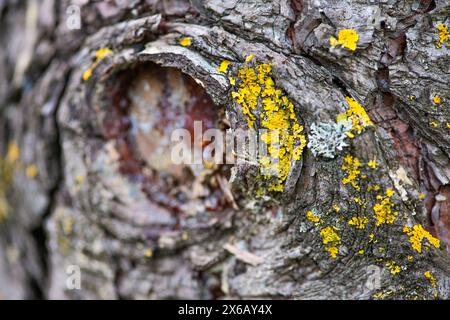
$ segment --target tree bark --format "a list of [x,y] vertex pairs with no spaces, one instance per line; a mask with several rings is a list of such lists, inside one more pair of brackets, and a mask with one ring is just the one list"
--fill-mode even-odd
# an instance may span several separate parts
[[[99,299],[169,299],[275,298],[290,299],[448,299],[450,295],[450,272],[447,246],[450,242],[450,41],[439,43],[438,24],[448,25],[450,7],[447,0],[331,0],[327,1],[293,0],[216,0],[30,1],[0,0],[0,151],[0,298]],[[250,164],[176,168],[167,160],[170,129],[200,119],[207,128],[236,129],[248,126],[240,104],[231,95],[236,89],[227,76],[238,79],[239,69],[269,62],[274,83],[292,103],[307,140],[313,139],[313,129],[325,123],[335,124],[337,116],[347,111],[346,96],[363,106],[373,124],[352,138],[345,137],[345,146],[327,158],[311,145],[303,150],[300,161],[293,161],[282,192],[268,192],[258,197],[259,176]],[[394,221],[377,225],[375,209],[389,190],[395,191],[387,200],[396,214]],[[358,189],[342,182],[349,174],[343,167],[348,155],[360,161]],[[422,237],[420,253],[413,248],[411,230],[415,224],[441,240],[439,247]],[[351,29],[358,34],[356,51],[329,42],[331,37],[338,39],[339,31]],[[339,235],[336,257],[331,256],[324,231],[328,227]],[[70,287],[73,266],[80,269],[80,289]],[[360,229],[349,222],[355,216],[369,219]],[[228,75],[217,70],[223,60],[230,61]],[[80,13],[80,29],[75,27],[78,9]],[[190,38],[190,45],[181,45],[182,38]],[[244,61],[252,53],[253,61]]]

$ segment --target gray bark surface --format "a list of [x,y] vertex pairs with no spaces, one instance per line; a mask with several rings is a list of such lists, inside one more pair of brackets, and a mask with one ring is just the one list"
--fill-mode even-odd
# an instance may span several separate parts
[[[216,0],[30,1],[0,0],[0,139],[1,161],[0,204],[9,207],[3,219],[0,213],[0,298],[99,299],[206,299],[229,298],[337,299],[450,299],[450,267],[447,246],[450,242],[450,46],[434,47],[439,37],[435,25],[449,22],[449,0],[291,0]],[[154,152],[154,143],[166,140],[168,135],[146,134],[129,129],[164,120],[169,111],[178,108],[174,100],[193,101],[190,112],[207,121],[217,121],[234,129],[245,126],[244,116],[230,95],[233,89],[225,75],[216,70],[223,60],[230,60],[230,70],[234,75],[251,53],[259,63],[271,63],[274,82],[291,99],[307,136],[313,124],[335,121],[337,115],[346,112],[345,97],[351,97],[363,105],[374,125],[346,142],[350,145],[331,159],[313,155],[309,147],[304,150],[301,160],[293,165],[283,193],[255,198],[257,178],[249,165],[224,166],[206,171],[197,180],[167,165],[162,155]],[[372,217],[377,198],[373,194],[358,192],[341,182],[345,175],[341,167],[347,153],[366,163],[375,158],[380,166],[364,182],[396,191],[392,198],[398,215],[394,223],[375,227],[373,221],[360,231],[346,222],[356,214]],[[339,255],[334,260],[325,249],[320,229],[306,218],[308,210],[320,213],[325,225],[337,227],[340,236]],[[440,247],[415,253],[403,228],[418,223],[441,241]],[[329,39],[342,29],[355,29],[359,36],[356,51],[330,47]],[[67,29],[67,8],[74,4],[81,9],[81,30]],[[81,269],[81,290],[67,289],[67,267],[75,265]],[[93,67],[89,79],[83,80],[83,73],[94,65],[96,51],[107,47],[113,52]],[[12,142],[17,144],[21,158],[10,164],[7,155]],[[380,286],[369,286],[374,271],[379,270]],[[189,37],[193,43],[185,48],[179,44],[180,37]],[[394,261],[402,270],[393,274],[387,264]],[[364,198],[365,208],[355,204],[354,197]],[[32,164],[38,169],[35,177],[26,170]],[[436,285],[424,275],[428,271],[436,278]],[[432,103],[435,95],[441,96],[441,104]],[[147,93],[144,82],[157,89]],[[160,174],[161,167],[172,174]]]

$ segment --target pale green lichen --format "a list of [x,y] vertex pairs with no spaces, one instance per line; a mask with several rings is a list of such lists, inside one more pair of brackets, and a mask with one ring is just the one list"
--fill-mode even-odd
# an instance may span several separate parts
[[317,124],[313,123],[311,126],[310,132],[308,136],[308,148],[310,149],[314,156],[322,156],[328,158],[334,158],[338,152],[343,150],[343,148],[348,146],[345,140],[347,137],[347,133],[352,127],[352,121],[345,121],[341,123],[323,122]]

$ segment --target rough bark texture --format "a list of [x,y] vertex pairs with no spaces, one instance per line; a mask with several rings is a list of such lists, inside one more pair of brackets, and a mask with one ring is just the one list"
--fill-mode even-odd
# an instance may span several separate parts
[[[438,36],[436,25],[449,19],[449,0],[275,0],[210,0],[36,1],[0,0],[0,147],[2,151],[0,197],[0,266],[0,298],[134,299],[179,298],[199,299],[234,298],[339,299],[402,298],[450,298],[450,267],[446,247],[450,242],[450,48],[445,44],[439,49],[434,46]],[[246,125],[242,114],[231,98],[232,89],[226,76],[216,70],[223,59],[231,61],[230,72],[236,72],[250,53],[257,61],[271,63],[274,81],[295,105],[295,110],[308,135],[312,124],[331,121],[346,110],[345,97],[351,97],[364,106],[375,125],[349,141],[349,145],[332,159],[313,155],[307,147],[300,162],[293,165],[283,193],[255,198],[255,176],[249,166],[223,166],[205,170],[195,177],[166,164],[167,151],[155,151],[156,145],[163,146],[172,125],[187,118],[234,128]],[[367,170],[366,184],[379,185],[382,191],[393,188],[396,222],[376,227],[372,220],[363,230],[346,223],[356,214],[372,217],[377,196],[343,185],[343,157],[349,153],[366,163],[375,158],[380,166],[374,171]],[[403,227],[419,223],[441,240],[441,247],[414,252]],[[341,240],[338,257],[332,258],[326,250],[319,228],[306,218],[308,210],[320,214],[324,225],[337,227]],[[329,39],[343,29],[355,29],[359,35],[356,51],[330,47]],[[67,29],[67,9],[72,3],[81,8],[81,30]],[[81,268],[81,290],[69,290],[66,284],[70,264]],[[381,268],[381,287],[366,286],[373,265]],[[109,48],[113,53],[93,65],[97,49]],[[189,37],[193,43],[185,48],[179,44],[180,37]],[[15,143],[21,153],[16,160],[10,149]],[[149,133],[144,128],[160,123],[160,128]],[[429,271],[437,280],[436,285],[423,274]],[[83,81],[83,73],[93,66],[91,76]],[[392,273],[391,261],[402,268]],[[436,94],[441,97],[440,105],[432,102]]]

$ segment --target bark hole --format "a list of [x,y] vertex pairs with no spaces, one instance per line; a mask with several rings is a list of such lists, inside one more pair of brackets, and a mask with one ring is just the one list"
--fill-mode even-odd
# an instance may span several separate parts
[[[120,156],[120,173],[125,175],[135,183],[139,183],[149,200],[170,211],[178,219],[176,229],[182,228],[185,220],[194,217],[206,223],[214,218],[214,213],[227,212],[237,207],[228,186],[231,165],[214,163],[212,158],[215,153],[207,154],[207,147],[212,141],[205,138],[203,134],[209,129],[218,129],[224,132],[229,126],[225,116],[224,108],[216,105],[201,86],[191,77],[174,68],[161,67],[151,62],[126,71],[122,71],[109,80],[105,91],[107,114],[104,121],[105,138],[115,140],[116,149]],[[202,163],[189,163],[175,164],[172,158],[172,149],[175,143],[171,136],[176,129],[186,129],[190,136],[190,141],[185,141],[194,154],[195,150],[202,154]],[[201,123],[201,132],[194,133],[195,121]]]

